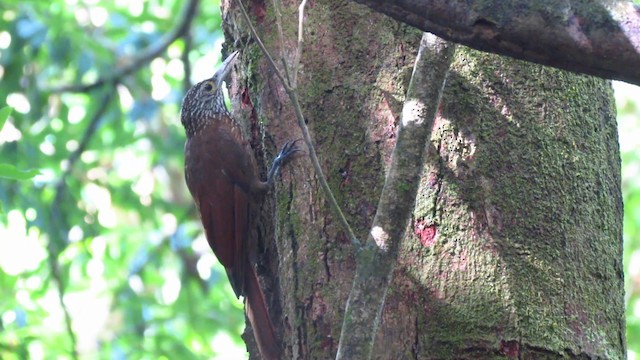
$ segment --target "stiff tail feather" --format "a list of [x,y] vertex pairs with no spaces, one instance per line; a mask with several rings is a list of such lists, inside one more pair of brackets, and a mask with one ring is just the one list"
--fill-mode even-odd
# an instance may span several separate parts
[[255,270],[252,266],[247,266],[246,272],[245,297],[245,309],[253,330],[257,345],[263,359],[266,360],[281,360],[281,353],[279,343],[276,336],[274,327],[269,315],[264,296],[259,284]]

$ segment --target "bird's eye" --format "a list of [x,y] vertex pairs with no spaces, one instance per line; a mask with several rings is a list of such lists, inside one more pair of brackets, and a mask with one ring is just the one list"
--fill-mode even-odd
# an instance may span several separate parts
[[212,83],[213,82],[208,82],[204,84],[204,89],[205,91],[211,93],[209,92],[213,92],[214,87]]

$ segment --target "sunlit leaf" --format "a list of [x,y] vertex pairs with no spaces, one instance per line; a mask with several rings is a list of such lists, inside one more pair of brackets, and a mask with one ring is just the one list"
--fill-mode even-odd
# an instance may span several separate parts
[[1,131],[5,123],[10,115],[12,111],[12,108],[10,107],[4,107],[0,109],[0,131]]
[[32,178],[40,173],[40,171],[36,169],[23,170],[19,170],[16,166],[12,165],[12,164],[0,163],[0,177],[5,178],[17,180],[27,180]]

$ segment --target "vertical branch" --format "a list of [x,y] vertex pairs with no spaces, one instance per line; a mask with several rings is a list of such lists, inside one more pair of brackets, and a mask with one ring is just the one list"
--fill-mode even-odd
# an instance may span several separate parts
[[302,0],[301,4],[299,5],[298,34],[298,40],[294,62],[293,66],[292,87],[295,89],[297,86],[297,77],[299,69],[299,65],[302,53],[303,37],[304,13],[304,9],[306,4],[306,0]]
[[282,17],[280,0],[273,0],[274,7],[276,16],[276,24],[277,26],[279,39],[281,60],[286,70],[285,46],[283,30],[282,25]]
[[254,39],[265,56],[268,62],[283,85],[283,86],[287,92],[291,91],[290,84],[288,81],[286,81],[282,73],[278,69],[273,58],[258,35],[255,29],[241,0],[237,0],[238,5]]
[[[241,0],[238,0],[237,3],[254,39],[267,59],[274,72],[282,84],[292,103],[298,124],[301,129],[305,143],[307,146],[310,158],[316,174],[327,199],[335,215],[341,223],[349,238],[356,250],[360,248],[360,242],[355,235],[330,188],[320,165],[302,110],[301,106],[298,99],[297,90],[293,87],[292,82],[286,80],[282,73],[278,69],[272,57],[257,33],[251,22],[247,12]],[[285,62],[284,67],[288,78],[290,78],[288,68]],[[293,72],[297,72],[297,65]],[[301,43],[297,44],[300,48]]]
[[183,92],[186,93],[191,86],[191,67],[189,59],[189,53],[191,50],[193,41],[190,26],[185,32],[182,37],[185,45],[184,50],[181,55],[181,59],[183,64],[184,73],[183,86]]
[[60,273],[60,267],[57,258],[57,254],[52,253],[51,244],[48,248],[49,255],[48,260],[49,266],[52,278],[58,292],[58,298],[60,306],[63,311],[65,323],[65,327],[71,343],[71,358],[75,360],[79,360],[79,355],[77,351],[77,337],[72,326],[72,319],[69,311],[64,302],[65,290],[65,285],[63,281],[62,276]]
[[426,32],[423,36],[404,104],[396,144],[392,153],[391,162],[369,236],[366,244],[356,257],[356,273],[346,307],[336,359],[367,359],[371,358],[375,338],[392,273],[396,264],[398,251],[414,206],[426,150],[449,68],[454,52],[455,46]]
[[60,265],[58,258],[63,246],[66,242],[66,232],[67,230],[65,225],[60,226],[61,219],[65,218],[59,206],[64,203],[64,198],[67,188],[66,179],[71,173],[74,167],[81,155],[86,149],[89,142],[98,128],[99,122],[106,111],[116,90],[114,85],[107,89],[105,94],[100,101],[100,105],[92,117],[85,131],[78,147],[68,158],[68,166],[62,174],[55,187],[55,194],[53,202],[51,206],[50,220],[54,230],[51,232],[47,248],[49,269],[58,292],[58,299],[64,314],[65,326],[71,342],[71,355],[72,359],[80,359],[77,350],[77,337],[73,329],[72,319],[69,310],[64,302],[66,287],[63,277],[60,271]]

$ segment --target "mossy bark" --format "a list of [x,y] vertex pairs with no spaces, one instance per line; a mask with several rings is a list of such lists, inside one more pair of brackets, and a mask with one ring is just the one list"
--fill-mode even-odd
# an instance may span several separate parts
[[[612,92],[609,82],[459,48],[435,125],[415,212],[388,297],[374,352],[375,359],[486,358],[623,358],[625,353],[623,304],[620,166]],[[358,236],[365,240],[376,206],[421,33],[348,1],[317,1],[307,4],[304,49],[298,83],[304,111],[327,178]],[[264,209],[258,263],[287,359],[326,359],[335,357],[344,308],[355,268],[351,244],[331,214],[308,160],[303,156],[287,166]],[[228,48],[242,48],[241,65],[231,90],[235,112],[246,119],[258,157],[267,164],[284,141],[301,137],[286,94],[252,40],[235,4],[223,3]],[[272,2],[246,2],[261,37],[277,58],[280,52]],[[286,59],[293,59],[298,3],[284,2],[283,11]]]

